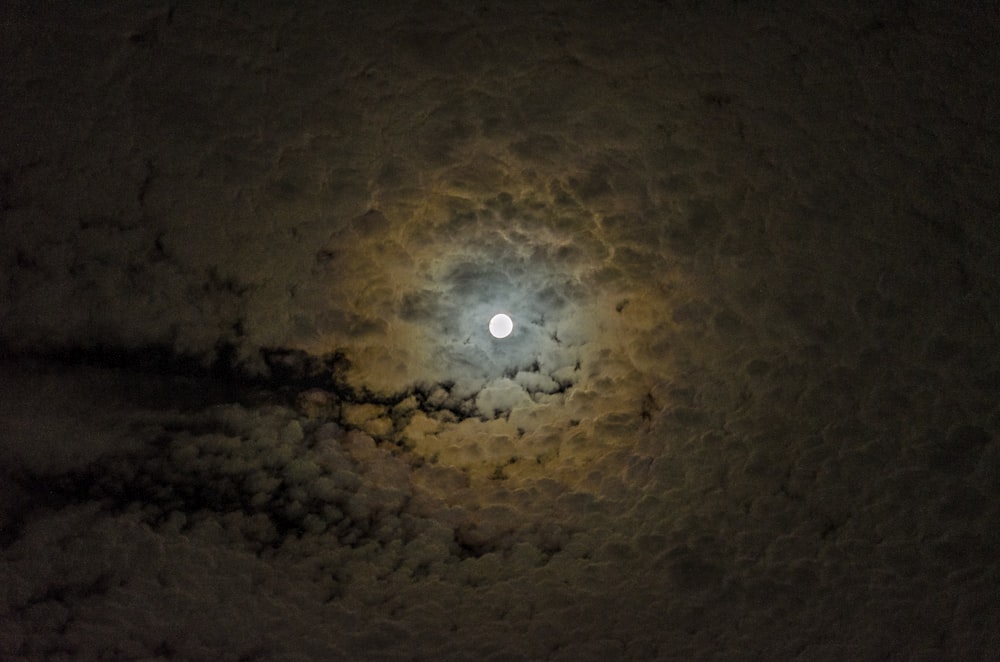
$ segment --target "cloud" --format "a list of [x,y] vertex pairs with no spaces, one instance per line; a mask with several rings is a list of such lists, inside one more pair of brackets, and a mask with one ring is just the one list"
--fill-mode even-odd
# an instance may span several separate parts
[[[990,66],[996,42],[976,10],[892,12],[873,7],[835,17],[805,4],[788,13],[742,3],[728,8],[666,6],[542,8],[259,8],[241,15],[210,6],[60,13],[14,4],[0,21],[9,102],[0,123],[0,603],[0,642],[16,656],[342,659],[395,657],[551,659],[969,657],[995,646],[997,367],[994,141],[981,120],[998,106]],[[492,339],[486,321],[500,310],[516,321],[511,338]]]

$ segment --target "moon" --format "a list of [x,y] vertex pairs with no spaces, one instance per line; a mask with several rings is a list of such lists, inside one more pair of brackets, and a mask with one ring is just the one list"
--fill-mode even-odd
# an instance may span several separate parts
[[491,318],[489,322],[489,332],[496,338],[501,339],[510,335],[513,329],[513,320],[506,314],[502,313],[498,313]]

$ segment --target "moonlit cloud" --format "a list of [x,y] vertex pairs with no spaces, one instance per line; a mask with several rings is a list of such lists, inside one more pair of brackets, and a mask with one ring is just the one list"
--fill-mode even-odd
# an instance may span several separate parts
[[[995,18],[974,7],[771,7],[748,3],[639,3],[631,6],[271,7],[238,12],[206,5],[44,8],[16,1],[0,11],[5,107],[0,124],[0,649],[13,658],[311,659],[977,659],[996,649],[998,414],[996,166]],[[501,310],[515,320],[510,338],[492,338],[486,323]]]

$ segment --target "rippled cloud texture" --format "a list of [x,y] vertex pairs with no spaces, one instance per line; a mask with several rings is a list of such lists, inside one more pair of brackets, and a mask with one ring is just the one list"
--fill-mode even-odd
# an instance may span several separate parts
[[[904,3],[780,6],[739,2],[388,5],[331,9],[323,3],[229,9],[194,3],[44,8],[15,1],[0,10],[5,111],[0,118],[0,256],[6,281],[0,303],[0,548],[0,648],[13,659],[118,657],[208,659],[988,659],[996,649],[1000,462],[1000,289],[995,116],[1000,115],[997,10]],[[511,337],[493,339],[486,322],[501,310],[515,319]]]

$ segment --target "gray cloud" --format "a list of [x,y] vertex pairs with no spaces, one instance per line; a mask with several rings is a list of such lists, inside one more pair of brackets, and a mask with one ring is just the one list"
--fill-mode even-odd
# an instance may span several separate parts
[[[47,9],[16,1],[0,11],[6,112],[0,118],[0,555],[0,641],[16,660],[52,657],[555,659],[874,658],[976,659],[996,648],[998,413],[995,142],[995,19],[977,8],[855,8],[663,5],[489,8],[255,8],[243,13],[205,6]],[[485,324],[499,310],[516,321],[510,339],[492,339]]]

